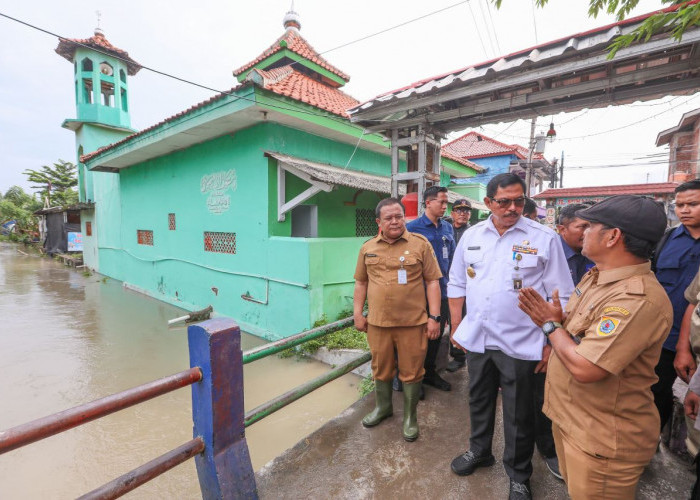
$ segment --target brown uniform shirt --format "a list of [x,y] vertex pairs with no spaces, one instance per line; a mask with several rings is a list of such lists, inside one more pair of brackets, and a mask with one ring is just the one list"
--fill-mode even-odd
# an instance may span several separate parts
[[605,379],[591,383],[578,383],[553,351],[548,365],[544,412],[585,451],[602,457],[632,460],[643,460],[652,458],[658,444],[659,418],[650,388],[658,380],[654,370],[659,358],[662,346],[671,328],[673,317],[672,306],[662,286],[658,282],[647,263],[603,271],[593,268],[582,280],[566,306],[568,316],[563,326],[569,333],[580,338],[581,342],[575,349],[579,354],[610,373]]
[[[388,243],[380,234],[364,243],[360,250],[354,277],[357,281],[368,282],[367,296],[369,313],[367,322],[373,325],[383,327],[412,326],[419,325],[427,322],[425,282],[441,279],[442,275],[432,247],[427,239],[421,235],[405,231],[399,239],[392,244]],[[403,267],[406,271],[407,284],[398,284],[399,270]]]
[[700,307],[697,307],[700,300],[700,272],[698,272],[692,282],[686,289],[684,295],[687,301],[691,304],[695,305],[696,307],[691,317],[690,334],[690,344],[696,359],[700,358]]

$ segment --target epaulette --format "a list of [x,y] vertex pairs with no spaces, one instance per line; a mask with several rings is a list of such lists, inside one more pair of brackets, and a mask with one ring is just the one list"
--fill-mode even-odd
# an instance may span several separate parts
[[644,284],[642,276],[632,276],[627,282],[627,293],[634,295],[644,295]]
[[[413,236],[417,237],[425,241],[426,243],[430,244],[430,242],[426,237],[421,234],[408,231]],[[432,248],[432,245],[431,246]]]

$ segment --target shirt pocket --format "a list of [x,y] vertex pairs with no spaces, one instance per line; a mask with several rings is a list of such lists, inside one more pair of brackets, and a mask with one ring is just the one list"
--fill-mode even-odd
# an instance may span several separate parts
[[519,254],[523,257],[518,263],[518,268],[529,269],[534,268],[538,266],[539,261],[537,255],[527,254]]
[[673,286],[678,283],[681,277],[680,259],[677,257],[668,258],[660,259],[657,265],[656,277],[660,284],[665,287]]
[[381,279],[384,269],[384,263],[382,258],[378,256],[365,256],[365,260],[364,260],[368,275],[376,279]]

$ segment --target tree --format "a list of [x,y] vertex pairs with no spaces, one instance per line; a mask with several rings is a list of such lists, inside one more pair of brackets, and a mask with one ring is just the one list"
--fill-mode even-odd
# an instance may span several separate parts
[[38,190],[42,200],[48,199],[49,205],[56,206],[67,206],[77,203],[78,199],[78,194],[74,187],[78,185],[77,170],[75,164],[60,159],[51,166],[42,166],[40,171],[28,169],[23,172],[27,176],[29,181],[36,184],[31,188]]
[[35,198],[28,194],[19,186],[12,186],[0,199],[0,224],[10,220],[15,220],[19,229],[25,231],[36,230],[37,221],[35,216],[33,216],[33,212],[41,208],[41,203]]
[[[688,2],[680,2],[676,0],[661,0],[661,4],[667,4],[671,7],[679,7],[675,10],[655,14],[647,18],[640,26],[630,33],[616,38],[609,47],[610,51],[609,58],[613,58],[617,51],[641,40],[647,41],[656,33],[668,32],[673,39],[680,41],[685,31],[690,27],[700,25],[700,3],[696,1]],[[624,19],[638,4],[640,0],[589,0],[589,17],[596,17],[600,12],[604,12],[615,15],[619,22]],[[550,0],[535,0],[537,7],[544,7]],[[492,0],[496,7],[500,8],[503,0]]]

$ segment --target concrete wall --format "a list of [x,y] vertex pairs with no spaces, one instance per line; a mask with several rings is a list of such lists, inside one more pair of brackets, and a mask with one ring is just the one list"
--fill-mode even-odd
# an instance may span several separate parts
[[[340,311],[351,308],[352,278],[359,247],[368,237],[355,237],[355,212],[357,208],[373,209],[380,198],[374,193],[364,192],[355,197],[356,190],[341,187],[330,193],[319,193],[305,204],[317,204],[319,213],[318,238],[291,238],[291,217],[277,223],[276,164],[262,154],[268,150],[335,165],[345,165],[355,147],[270,123],[265,123],[122,170],[100,184],[101,205],[97,222],[100,272],[123,281],[157,298],[189,308],[199,308],[211,304],[218,313],[234,317],[246,331],[270,338],[281,338],[308,328],[323,314],[333,320]],[[236,233],[236,254],[216,253],[205,251],[203,231]],[[355,154],[353,165],[369,172],[389,174],[390,157],[359,149]],[[203,177],[235,171],[235,183],[216,193],[211,190],[203,192]],[[286,196],[288,200],[309,185],[288,174]],[[153,231],[153,246],[137,243],[137,230]],[[176,230],[169,230],[168,213],[175,213]],[[211,204],[212,192],[217,201]]]

